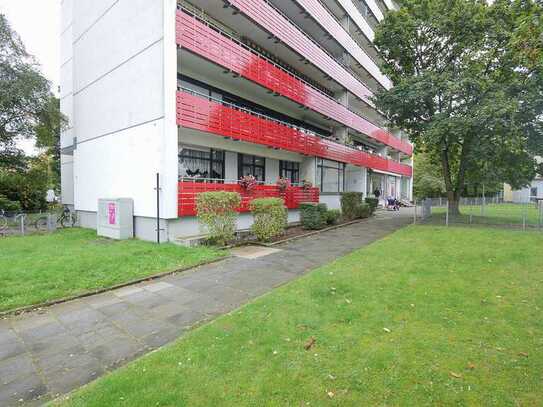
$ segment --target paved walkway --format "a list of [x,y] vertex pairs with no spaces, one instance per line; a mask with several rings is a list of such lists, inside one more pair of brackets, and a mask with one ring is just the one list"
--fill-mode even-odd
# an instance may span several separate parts
[[399,213],[381,212],[376,217],[363,222],[277,246],[265,256],[258,257],[259,253],[248,251],[246,257],[234,257],[187,272],[50,307],[44,310],[0,321],[0,406],[24,405],[38,405],[59,395],[66,393],[135,358],[167,343],[182,335],[190,327],[225,313],[313,269],[374,241],[411,222],[409,210]]

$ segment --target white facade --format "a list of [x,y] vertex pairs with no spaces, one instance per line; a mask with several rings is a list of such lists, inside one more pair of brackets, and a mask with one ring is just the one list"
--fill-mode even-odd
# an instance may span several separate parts
[[[62,0],[61,59],[61,109],[70,123],[61,136],[61,168],[62,202],[76,209],[82,226],[95,228],[98,199],[129,197],[134,201],[134,229],[137,237],[149,240],[156,239],[156,218],[159,211],[161,241],[200,233],[196,217],[179,217],[178,179],[181,174],[178,153],[184,149],[207,151],[216,150],[224,153],[224,180],[237,180],[239,176],[239,154],[265,158],[265,182],[273,184],[279,179],[281,162],[298,163],[300,179],[319,185],[319,158],[260,144],[240,141],[177,124],[177,92],[183,77],[221,91],[207,95],[221,102],[223,95],[231,94],[246,102],[288,118],[305,130],[317,127],[339,141],[349,136],[348,119],[340,123],[314,109],[272,92],[259,84],[232,74],[222,66],[182,47],[176,46],[176,0]],[[196,0],[194,5],[209,12],[224,27],[229,24],[243,36],[249,36],[318,88],[327,83],[318,67],[305,63],[283,44],[277,43],[250,19],[237,17],[219,1]],[[373,29],[350,0],[335,0],[354,18],[354,24],[332,24],[336,29],[345,30],[342,41],[354,57],[365,65],[379,81],[389,86],[388,80],[378,70],[377,65],[365,54],[372,55]],[[336,83],[329,89],[330,99],[378,125],[382,119],[379,112]],[[368,169],[349,164],[345,166],[341,189],[371,195],[373,179]],[[359,134],[372,154],[407,165],[410,157],[382,145],[367,135]],[[397,175],[384,174],[382,188],[390,188],[391,194],[411,197],[412,182]],[[340,195],[338,190],[332,193],[323,191],[319,199],[331,208],[340,208]],[[383,17],[376,1],[366,0],[377,20]],[[351,39],[352,35],[365,36],[371,44],[362,50],[360,44]],[[250,214],[241,214],[239,228],[248,228],[252,221]],[[289,221],[299,220],[298,210],[290,210]],[[157,173],[160,181],[158,209],[156,186]],[[299,0],[289,2],[288,7],[307,3]],[[307,30],[317,36],[321,33],[307,26]],[[357,80],[364,82],[366,77],[360,74]],[[324,31],[327,26],[311,26]]]

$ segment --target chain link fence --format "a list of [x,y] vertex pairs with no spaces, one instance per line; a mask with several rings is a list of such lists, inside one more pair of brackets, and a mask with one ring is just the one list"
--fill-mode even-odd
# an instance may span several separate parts
[[414,222],[449,226],[450,225],[483,225],[513,228],[524,230],[543,230],[543,200],[533,200],[529,202],[519,203],[505,202],[501,196],[489,197],[460,198],[458,212],[454,211],[453,207],[446,198],[428,198],[415,201]]

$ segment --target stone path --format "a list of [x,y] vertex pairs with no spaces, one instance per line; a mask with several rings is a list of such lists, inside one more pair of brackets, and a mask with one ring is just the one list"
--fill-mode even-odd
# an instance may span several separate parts
[[44,310],[0,320],[0,406],[39,405],[59,395],[66,393],[135,358],[167,343],[182,335],[190,327],[228,312],[284,283],[294,279],[312,269],[335,259],[382,237],[411,222],[410,210],[405,210],[399,213],[382,212],[367,221],[282,244],[261,258],[256,250],[249,250],[244,257],[234,257],[187,272],[50,307]]

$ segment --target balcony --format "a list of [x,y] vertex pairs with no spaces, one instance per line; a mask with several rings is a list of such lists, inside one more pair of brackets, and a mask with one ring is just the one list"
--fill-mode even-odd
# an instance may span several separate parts
[[181,47],[237,74],[275,93],[313,110],[384,144],[391,142],[390,146],[409,155],[412,153],[412,146],[404,142],[398,142],[396,138],[364,118],[349,110],[321,91],[311,85],[234,38],[183,10],[177,10],[177,42]]
[[301,186],[289,186],[282,192],[277,185],[263,184],[257,184],[253,190],[248,191],[241,187],[237,181],[198,179],[185,178],[180,180],[178,184],[178,216],[194,216],[197,214],[196,207],[196,201],[198,194],[204,192],[221,191],[238,192],[241,196],[241,204],[237,211],[240,212],[249,212],[250,203],[253,199],[269,197],[277,197],[282,198],[285,202],[285,206],[289,209],[297,209],[302,202],[319,202],[319,189],[314,187],[309,188],[305,188]]
[[330,11],[317,0],[296,0],[300,7],[312,17],[323,29],[327,33],[339,43],[343,49],[349,53],[357,64],[370,74],[373,79],[383,87],[389,90],[392,85],[391,82],[386,76],[382,74],[378,66],[373,60],[354,40]]
[[[245,109],[186,90],[177,92],[177,125],[236,140],[257,144],[310,156],[320,157],[354,165],[407,176],[412,176],[412,168],[406,165],[322,138],[307,130]],[[400,142],[391,135],[389,136]]]

